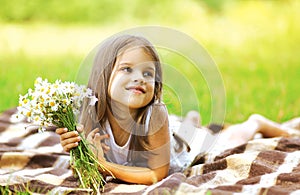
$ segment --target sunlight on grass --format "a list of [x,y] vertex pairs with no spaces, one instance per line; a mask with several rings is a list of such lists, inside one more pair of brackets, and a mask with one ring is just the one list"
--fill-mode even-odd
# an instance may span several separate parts
[[[2,97],[0,101],[0,111],[16,106],[19,93],[24,93],[36,77],[40,76],[54,80],[59,78],[63,80],[74,80],[80,64],[86,55],[99,43],[105,38],[124,29],[145,25],[157,24],[170,27],[190,35],[205,47],[219,67],[225,83],[227,97],[226,101],[227,109],[226,121],[233,123],[243,121],[252,113],[259,113],[277,121],[282,121],[300,115],[300,93],[298,89],[300,66],[299,48],[300,40],[300,28],[298,24],[300,1],[289,1],[284,3],[279,1],[227,1],[221,11],[214,13],[197,1],[184,1],[184,3],[168,1],[161,2],[167,12],[151,15],[151,10],[134,10],[138,3],[134,1],[130,13],[135,13],[140,17],[135,17],[128,12],[120,13],[120,20],[110,24],[104,24],[100,26],[95,24],[55,24],[37,22],[20,24],[2,23],[0,31],[0,93]],[[181,67],[180,71],[197,82],[195,86],[199,85],[196,91],[200,106],[200,111],[204,118],[204,122],[208,122],[210,117],[210,95],[204,80],[193,74],[193,70]],[[180,113],[178,100],[183,105],[187,105],[182,113],[185,113],[187,109],[197,109],[195,104],[185,102],[192,102],[187,95],[182,101],[176,97],[170,88],[165,100],[169,105],[170,113]],[[168,58],[162,53],[165,60],[176,67],[181,63],[188,64],[186,61],[173,57]],[[182,84],[177,81],[176,86],[185,93],[184,87],[180,88]],[[158,10],[163,9],[157,5],[152,10]],[[173,75],[166,75],[170,83]]]
[[25,55],[34,56],[50,56],[70,54],[78,54],[84,56],[106,37],[110,36],[108,29],[97,28],[90,26],[68,26],[66,27],[58,25],[36,24],[31,25],[13,24],[3,24],[0,33],[0,43],[1,41],[0,50],[1,53],[21,53]]

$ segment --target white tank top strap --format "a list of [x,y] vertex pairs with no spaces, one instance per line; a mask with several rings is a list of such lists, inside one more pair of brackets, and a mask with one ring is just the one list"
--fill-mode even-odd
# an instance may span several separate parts
[[125,164],[127,161],[128,152],[131,138],[131,134],[129,137],[127,141],[123,146],[119,146],[115,141],[114,136],[111,129],[109,122],[107,120],[106,125],[106,131],[108,135],[109,133],[109,139],[104,143],[107,144],[110,148],[110,152],[107,153],[106,156],[107,157],[109,161],[119,164]]
[[[130,135],[127,141],[123,146],[119,146],[115,141],[115,139],[110,125],[107,119],[105,126],[105,130],[104,130],[108,135],[109,133],[109,139],[105,139],[105,144],[109,146],[110,148],[110,150],[107,154],[106,152],[106,157],[108,161],[113,162],[119,164],[127,164],[128,154],[130,143],[132,135]],[[152,112],[152,107],[150,107],[146,114],[145,127],[146,134],[148,133],[149,129],[150,120]]]
[[152,106],[150,106],[146,115],[145,127],[145,131],[146,135],[147,135],[149,131],[150,117],[151,119],[152,110]]

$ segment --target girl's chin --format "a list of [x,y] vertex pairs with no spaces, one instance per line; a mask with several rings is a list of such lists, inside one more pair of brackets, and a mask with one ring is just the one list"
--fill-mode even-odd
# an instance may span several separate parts
[[128,103],[128,107],[131,109],[138,109],[143,107],[147,105],[149,102],[145,102],[143,101],[141,102],[137,100],[131,99],[130,103],[129,101]]
[[131,103],[133,104],[128,104],[128,108],[131,109],[138,109],[143,107],[147,105],[148,104],[141,104]]
[[126,102],[126,99],[119,99],[119,101],[117,100],[113,100],[114,103],[113,104],[118,107],[120,108],[122,107],[132,109],[138,109],[143,107],[149,104],[151,100],[151,99],[148,100],[138,95],[139,96],[130,96],[127,100]]

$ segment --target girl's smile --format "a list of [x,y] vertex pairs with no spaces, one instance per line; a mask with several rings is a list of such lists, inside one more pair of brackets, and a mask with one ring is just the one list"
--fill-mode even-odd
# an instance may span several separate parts
[[150,55],[146,53],[144,49],[139,47],[137,48],[132,48],[126,50],[117,57],[114,68],[113,69],[108,88],[108,92],[112,100],[120,103],[130,108],[134,109],[143,107],[150,103],[154,96],[155,74],[155,65]]
[[125,89],[132,91],[133,93],[140,94],[145,94],[146,92],[144,88],[140,86],[130,86],[132,87],[128,87]]

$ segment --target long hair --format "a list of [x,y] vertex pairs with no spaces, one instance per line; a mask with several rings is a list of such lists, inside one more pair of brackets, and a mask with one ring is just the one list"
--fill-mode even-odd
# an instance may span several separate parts
[[[110,38],[101,44],[95,57],[93,66],[89,80],[88,87],[92,89],[98,99],[98,101],[94,107],[89,106],[88,102],[84,102],[82,110],[81,122],[85,127],[87,136],[89,132],[99,124],[103,129],[107,120],[107,110],[111,108],[110,99],[108,93],[108,88],[110,79],[117,57],[127,49],[135,47],[142,48],[152,59],[155,65],[155,83],[153,99],[143,108],[139,109],[137,118],[135,119],[135,124],[130,131],[132,134],[130,147],[130,151],[139,148],[138,150],[146,150],[147,141],[146,140],[146,129],[145,124],[146,116],[151,105],[157,102],[161,103],[162,85],[162,72],[160,59],[153,45],[148,40],[141,36],[125,35],[121,35]],[[135,158],[133,154],[130,154],[130,160],[134,160]]]

